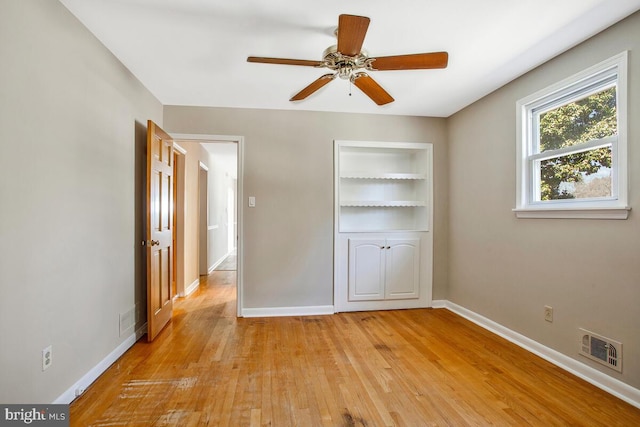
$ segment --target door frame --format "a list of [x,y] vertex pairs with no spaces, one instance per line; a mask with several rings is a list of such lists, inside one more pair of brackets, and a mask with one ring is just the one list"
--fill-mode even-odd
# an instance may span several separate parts
[[244,137],[235,135],[190,134],[169,133],[175,141],[186,141],[200,143],[214,143],[218,142],[237,143],[237,183],[236,204],[237,226],[237,270],[236,281],[237,303],[237,317],[243,317],[243,297],[244,259],[243,255],[244,243],[243,217],[244,213],[244,192],[243,188],[244,176]]
[[199,162],[198,175],[198,227],[198,276],[207,276],[209,272],[208,269],[208,242],[209,220],[209,215],[208,204],[209,206],[208,194],[209,190],[208,185],[208,178],[209,168],[203,162]]
[[175,298],[184,294],[184,241],[185,219],[185,156],[188,152],[174,141],[174,243],[174,271],[175,287],[173,297]]

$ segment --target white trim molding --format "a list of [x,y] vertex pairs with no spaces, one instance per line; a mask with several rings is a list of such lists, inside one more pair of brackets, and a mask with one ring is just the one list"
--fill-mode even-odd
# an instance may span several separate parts
[[221,264],[234,252],[237,250],[233,249],[221,257],[216,261],[215,261],[213,265],[209,267],[208,272],[210,274]]
[[117,347],[101,361],[84,375],[75,383],[51,403],[53,404],[69,404],[78,397],[101,375],[127,351],[133,346],[140,337],[146,333],[146,324],[128,337]]
[[208,274],[210,274],[224,261],[224,257],[218,260],[212,265],[208,268]]
[[185,149],[175,142],[174,142],[173,146],[174,150],[183,155],[187,154],[187,153],[186,149]]
[[591,367],[531,339],[468,309],[446,300],[433,301],[432,307],[445,308],[499,336],[546,360],[551,363],[634,406],[640,409],[640,390],[601,372]]
[[180,296],[185,297],[189,295],[195,291],[199,286],[200,279],[198,278],[190,284],[185,290],[185,294]]
[[432,300],[431,307],[432,308],[436,308],[438,309],[443,308],[447,308],[447,305],[448,301],[446,300]]
[[578,209],[566,208],[568,209],[560,208],[538,209],[530,208],[517,208],[513,210],[517,218],[534,218],[571,219],[607,219],[626,220],[629,215],[630,207],[626,207],[596,208],[582,208]]
[[244,308],[243,310],[242,317],[277,317],[300,316],[323,315],[330,315],[335,313],[334,305],[328,305],[326,306],[312,306],[290,307],[273,307],[251,308]]

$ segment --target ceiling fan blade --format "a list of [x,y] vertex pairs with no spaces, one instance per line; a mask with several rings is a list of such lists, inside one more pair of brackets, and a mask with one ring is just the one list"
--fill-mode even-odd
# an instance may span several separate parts
[[359,16],[343,14],[339,16],[339,23],[337,33],[337,50],[344,55],[349,56],[357,56],[361,51],[363,42],[370,22],[370,18]]
[[394,98],[388,93],[373,79],[365,73],[360,72],[353,76],[353,83],[378,105],[384,105],[393,102]]
[[335,79],[336,75],[334,74],[325,74],[313,82],[291,98],[290,101],[295,101],[302,100],[306,98],[330,82]]
[[425,53],[405,55],[378,57],[371,63],[371,69],[383,71],[386,70],[402,70],[425,69],[429,69],[446,68],[448,63],[448,52],[434,52],[432,53]]
[[278,64],[287,65],[293,65],[306,66],[321,67],[324,63],[321,61],[304,60],[294,59],[280,58],[258,57],[251,56],[247,58],[247,62],[260,63]]

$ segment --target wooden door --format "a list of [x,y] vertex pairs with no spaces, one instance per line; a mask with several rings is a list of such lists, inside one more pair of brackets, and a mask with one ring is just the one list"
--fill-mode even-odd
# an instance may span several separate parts
[[151,342],[172,318],[172,304],[173,252],[172,243],[173,235],[173,142],[170,136],[153,122],[148,120],[147,139],[147,211],[146,215],[147,277],[147,340]]
[[348,279],[349,301],[357,301],[380,300],[384,299],[385,279],[385,239],[350,238],[349,241]]
[[390,238],[386,240],[386,258],[385,299],[414,299],[419,298],[420,277],[419,276],[420,252],[420,238],[408,238],[404,239],[394,238]]

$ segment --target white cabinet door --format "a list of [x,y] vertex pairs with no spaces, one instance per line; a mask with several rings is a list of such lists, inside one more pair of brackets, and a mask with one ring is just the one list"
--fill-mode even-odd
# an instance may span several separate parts
[[385,299],[410,299],[419,298],[419,289],[420,279],[419,275],[420,259],[420,239],[416,238],[406,239],[394,239],[390,238],[386,240],[386,258]]
[[385,239],[373,239],[353,238],[349,240],[348,281],[349,301],[381,300],[385,298]]
[[393,239],[380,239],[351,238],[349,243],[348,285],[349,295],[349,301],[364,301],[406,299],[419,299],[420,278],[419,274],[420,254],[420,238]]

